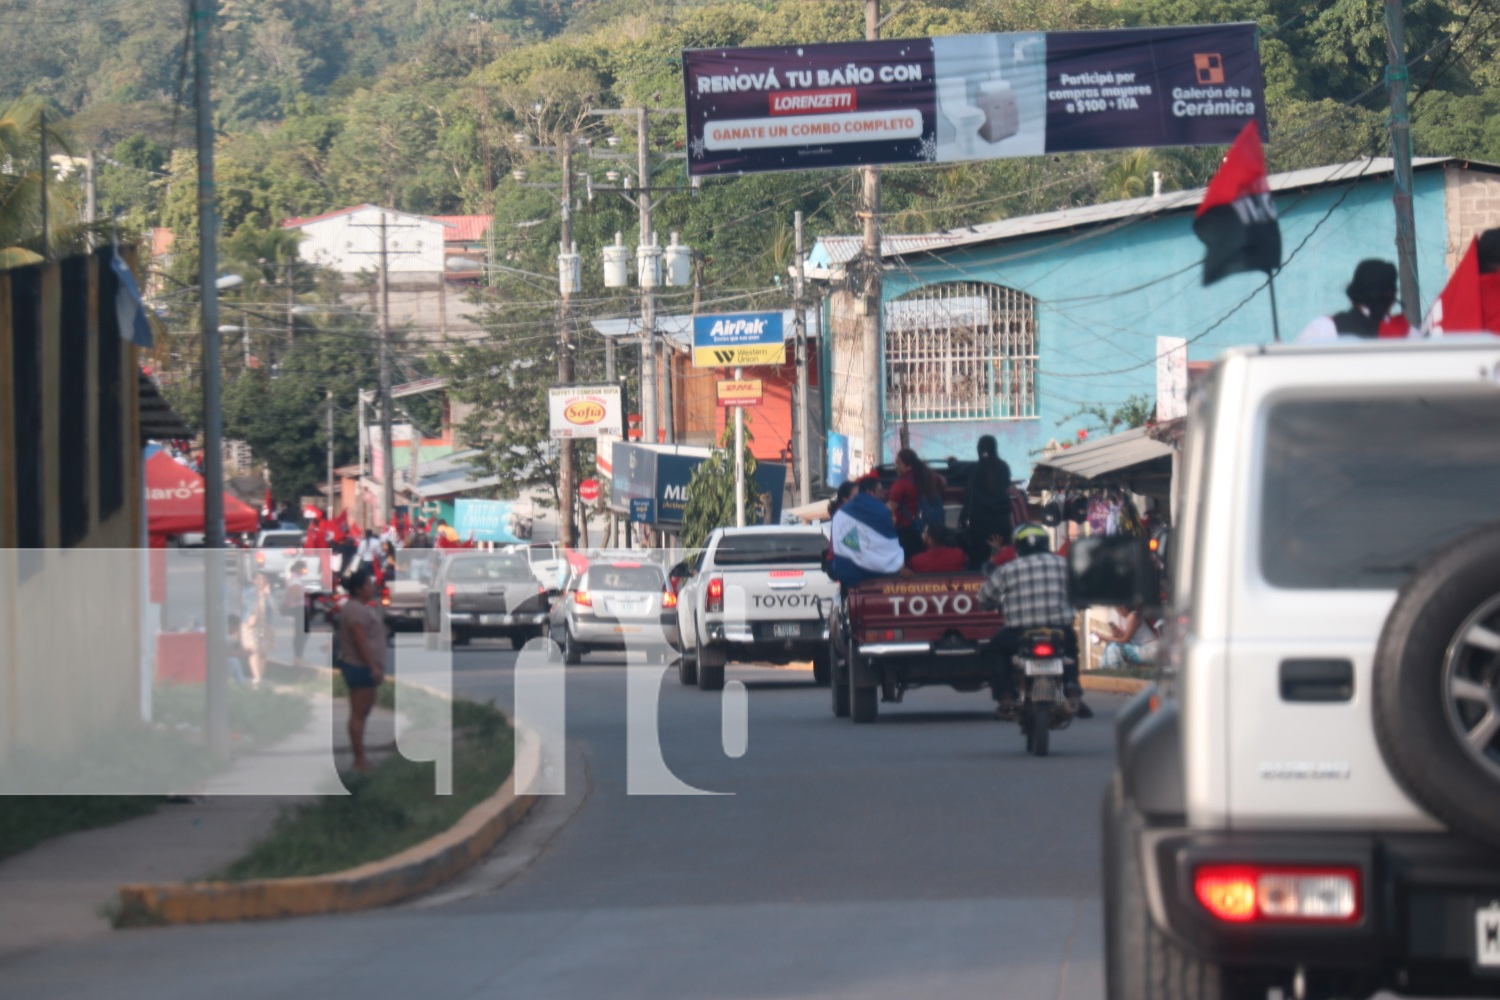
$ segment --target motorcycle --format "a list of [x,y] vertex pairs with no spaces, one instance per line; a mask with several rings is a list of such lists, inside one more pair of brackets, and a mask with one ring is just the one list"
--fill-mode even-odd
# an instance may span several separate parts
[[1066,697],[1064,683],[1064,642],[1066,635],[1061,629],[1037,628],[1026,630],[1012,662],[1021,695],[1018,718],[1022,732],[1026,739],[1028,753],[1041,757],[1048,756],[1051,730],[1065,728],[1072,723],[1073,713]]

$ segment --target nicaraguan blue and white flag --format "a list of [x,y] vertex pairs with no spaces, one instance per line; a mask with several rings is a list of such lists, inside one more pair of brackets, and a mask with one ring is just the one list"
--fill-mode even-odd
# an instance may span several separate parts
[[891,512],[887,506],[869,493],[855,493],[836,513],[831,524],[832,559],[830,575],[844,584],[852,585],[874,577],[896,573],[904,564],[904,553],[899,543]]
[[118,254],[110,254],[110,266],[117,280],[116,308],[120,338],[143,348],[153,348],[154,338],[139,288],[132,273]]

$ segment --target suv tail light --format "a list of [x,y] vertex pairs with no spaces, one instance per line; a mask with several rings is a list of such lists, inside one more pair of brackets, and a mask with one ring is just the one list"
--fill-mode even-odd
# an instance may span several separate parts
[[593,604],[591,594],[586,590],[579,590],[574,593],[574,602],[576,606],[583,607],[592,607]]
[[1355,923],[1362,917],[1359,869],[1352,867],[1321,868],[1288,866],[1231,865],[1204,865],[1194,872],[1194,890],[1199,902],[1216,918],[1231,923],[1282,922]]
[[678,601],[677,595],[669,588],[663,589],[662,600],[662,605],[663,609],[676,608]]
[[715,576],[709,580],[707,591],[706,606],[706,612],[722,612],[723,606],[724,587],[722,577]]

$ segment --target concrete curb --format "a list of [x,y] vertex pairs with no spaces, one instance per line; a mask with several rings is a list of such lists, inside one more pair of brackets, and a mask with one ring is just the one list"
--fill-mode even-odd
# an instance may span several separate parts
[[529,810],[537,798],[534,794],[516,795],[517,776],[523,789],[533,787],[541,764],[540,741],[533,733],[517,729],[517,750],[512,772],[495,794],[473,807],[450,829],[388,858],[344,871],[320,876],[223,882],[125,885],[119,889],[121,919],[135,925],[181,924],[237,921],[360,911],[387,905],[421,894],[455,877],[483,857]]
[[1094,676],[1084,673],[1081,677],[1080,684],[1086,690],[1119,694],[1135,694],[1152,684],[1149,680],[1103,676]]

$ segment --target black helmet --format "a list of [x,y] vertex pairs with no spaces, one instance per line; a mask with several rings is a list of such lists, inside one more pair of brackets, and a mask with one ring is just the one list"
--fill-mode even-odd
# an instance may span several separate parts
[[1081,524],[1088,520],[1090,498],[1082,493],[1069,499],[1065,509],[1066,517],[1070,522]]
[[1058,526],[1064,519],[1064,509],[1061,501],[1055,498],[1045,505],[1042,510],[1042,522],[1048,526]]
[[1050,552],[1050,538],[1047,531],[1042,525],[1032,522],[1026,522],[1015,529],[1012,538],[1012,544],[1018,556],[1024,556],[1042,553]]

